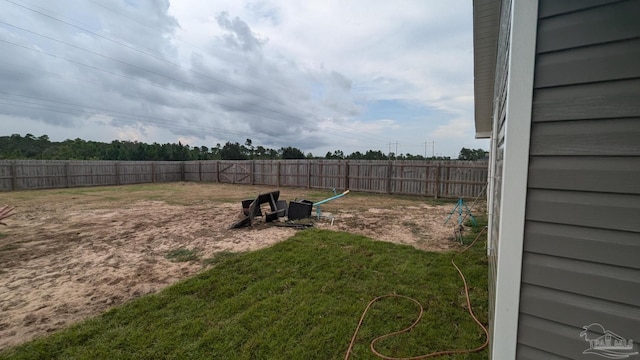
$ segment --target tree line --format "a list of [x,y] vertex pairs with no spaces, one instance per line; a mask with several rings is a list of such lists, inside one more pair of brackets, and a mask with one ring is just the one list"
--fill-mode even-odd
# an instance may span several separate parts
[[[252,160],[301,159],[342,159],[365,160],[450,160],[450,157],[431,157],[427,158],[420,155],[404,154],[385,154],[380,151],[369,150],[364,153],[357,151],[347,155],[341,150],[330,151],[324,156],[315,156],[311,153],[304,154],[302,150],[289,146],[276,149],[265,147],[261,145],[255,146],[251,139],[247,139],[243,145],[237,142],[227,142],[223,145],[218,143],[215,147],[197,146],[191,146],[180,143],[150,144],[134,141],[123,141],[115,140],[109,143],[83,140],[78,138],[74,140],[69,139],[61,142],[51,141],[47,135],[37,137],[31,134],[22,135],[14,134],[10,136],[0,136],[0,159],[80,160],[112,160],[169,161],[210,160]],[[476,150],[463,148],[460,153],[459,160],[475,160],[484,158],[487,153],[481,149]]]

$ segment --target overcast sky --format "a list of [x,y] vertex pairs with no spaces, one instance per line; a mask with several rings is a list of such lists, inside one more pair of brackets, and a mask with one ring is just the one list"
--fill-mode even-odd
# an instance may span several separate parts
[[425,155],[457,156],[461,147],[488,148],[486,140],[474,140],[473,109],[472,7],[469,0],[436,1],[338,0],[306,1],[98,0],[0,0],[0,135],[22,134],[47,135],[54,141],[79,138],[107,142],[118,139],[152,143],[181,142],[188,145],[213,147],[228,141],[243,143],[250,137],[254,144],[274,148],[291,145],[318,156],[339,149],[347,154],[368,149]]

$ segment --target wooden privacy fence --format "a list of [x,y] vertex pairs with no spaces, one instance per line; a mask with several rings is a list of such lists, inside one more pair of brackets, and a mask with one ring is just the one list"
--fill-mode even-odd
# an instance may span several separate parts
[[440,197],[446,198],[475,197],[482,192],[487,181],[487,161],[407,161],[335,160],[223,160],[175,162],[161,161],[68,161],[46,160],[0,160],[0,190],[5,191],[32,189],[114,185],[161,182],[190,181],[291,187],[351,189],[355,191]]

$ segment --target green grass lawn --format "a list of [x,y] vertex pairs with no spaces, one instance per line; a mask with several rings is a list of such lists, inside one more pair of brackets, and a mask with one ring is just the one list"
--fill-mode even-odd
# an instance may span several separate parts
[[[361,314],[368,302],[376,296],[395,293],[416,298],[426,307],[423,321],[409,333],[386,339],[378,344],[377,349],[388,356],[402,357],[415,356],[441,350],[477,347],[484,342],[484,335],[467,313],[462,283],[450,262],[453,253],[428,253],[411,247],[376,241],[352,234],[311,229],[298,232],[294,237],[269,248],[242,254],[226,253],[210,261],[212,268],[153,295],[143,297],[80,324],[0,353],[2,359],[336,359],[343,358]],[[403,299],[386,299],[374,304],[360,331],[351,359],[373,359],[368,343],[377,336],[402,329],[410,325],[418,314],[415,304]],[[487,268],[485,242],[481,242],[456,260],[470,283],[472,304],[481,321],[487,324]],[[487,359],[487,351],[459,356],[458,359]],[[467,242],[475,236],[469,232]]]

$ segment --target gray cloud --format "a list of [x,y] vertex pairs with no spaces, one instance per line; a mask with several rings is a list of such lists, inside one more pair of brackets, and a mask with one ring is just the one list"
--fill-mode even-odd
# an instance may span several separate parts
[[[295,146],[318,154],[352,144],[362,151],[373,147],[371,138],[385,146],[390,135],[377,119],[360,119],[365,103],[378,100],[429,97],[454,106],[459,94],[443,89],[452,84],[466,91],[472,79],[446,62],[457,64],[464,52],[450,42],[464,42],[470,30],[451,29],[447,23],[466,28],[457,13],[434,22],[412,14],[387,18],[389,11],[360,15],[349,10],[385,8],[379,3],[355,3],[347,9],[327,3],[285,4],[262,0],[240,3],[175,1],[83,0],[60,0],[37,3],[23,3],[35,12],[7,2],[0,2],[0,21],[28,29],[32,34],[0,23],[0,40],[12,42],[19,46],[0,42],[0,90],[13,95],[0,95],[0,115],[22,123],[32,134],[43,123],[47,129],[65,128],[56,134],[109,141],[115,136],[153,142],[195,141],[193,145],[210,145],[253,138],[255,143],[270,147]],[[447,61],[433,65],[426,59],[432,55]],[[70,46],[33,33],[38,33],[74,45]],[[419,4],[400,2],[404,6],[427,7]],[[23,98],[15,95],[24,95],[54,102]],[[91,130],[100,125],[103,131]],[[421,71],[422,67],[436,70]]]
[[[57,126],[76,127],[95,121],[122,129],[126,128],[145,136],[152,125],[164,128],[177,135],[204,139],[213,135],[221,141],[235,136],[261,138],[264,143],[278,147],[286,144],[299,145],[307,148],[327,144],[322,136],[315,135],[319,117],[311,113],[319,108],[308,94],[307,80],[311,75],[301,71],[292,60],[275,61],[260,55],[268,40],[254,33],[247,23],[238,17],[231,18],[227,12],[219,13],[215,21],[225,33],[212,39],[212,51],[208,55],[192,52],[190,69],[171,64],[179,60],[166,56],[176,52],[168,37],[180,26],[173,17],[167,15],[168,1],[143,2],[134,6],[120,2],[104,7],[100,1],[90,2],[102,10],[90,13],[99,19],[98,26],[107,32],[94,28],[87,32],[35,14],[16,24],[33,32],[29,33],[0,28],[0,37],[44,54],[2,44],[8,49],[1,70],[7,74],[0,79],[0,85],[15,94],[26,94],[58,102],[33,105],[15,97],[7,101],[13,105],[3,106],[1,113],[35,119]],[[322,77],[323,86],[333,89],[328,93],[347,93],[352,85],[346,77],[336,72]],[[231,71],[220,71],[220,64],[231,65]],[[39,33],[63,42],[58,42],[36,35]],[[30,64],[29,69],[19,66],[25,61]],[[54,16],[63,19],[58,12],[50,12]],[[151,28],[161,30],[152,33]]]
[[240,18],[236,17],[231,20],[230,21],[228,12],[222,12],[216,16],[217,23],[222,28],[229,31],[229,33],[225,34],[223,38],[228,46],[233,47],[250,52],[258,51],[267,41],[266,39],[261,39],[254,35],[249,26],[243,21]]

